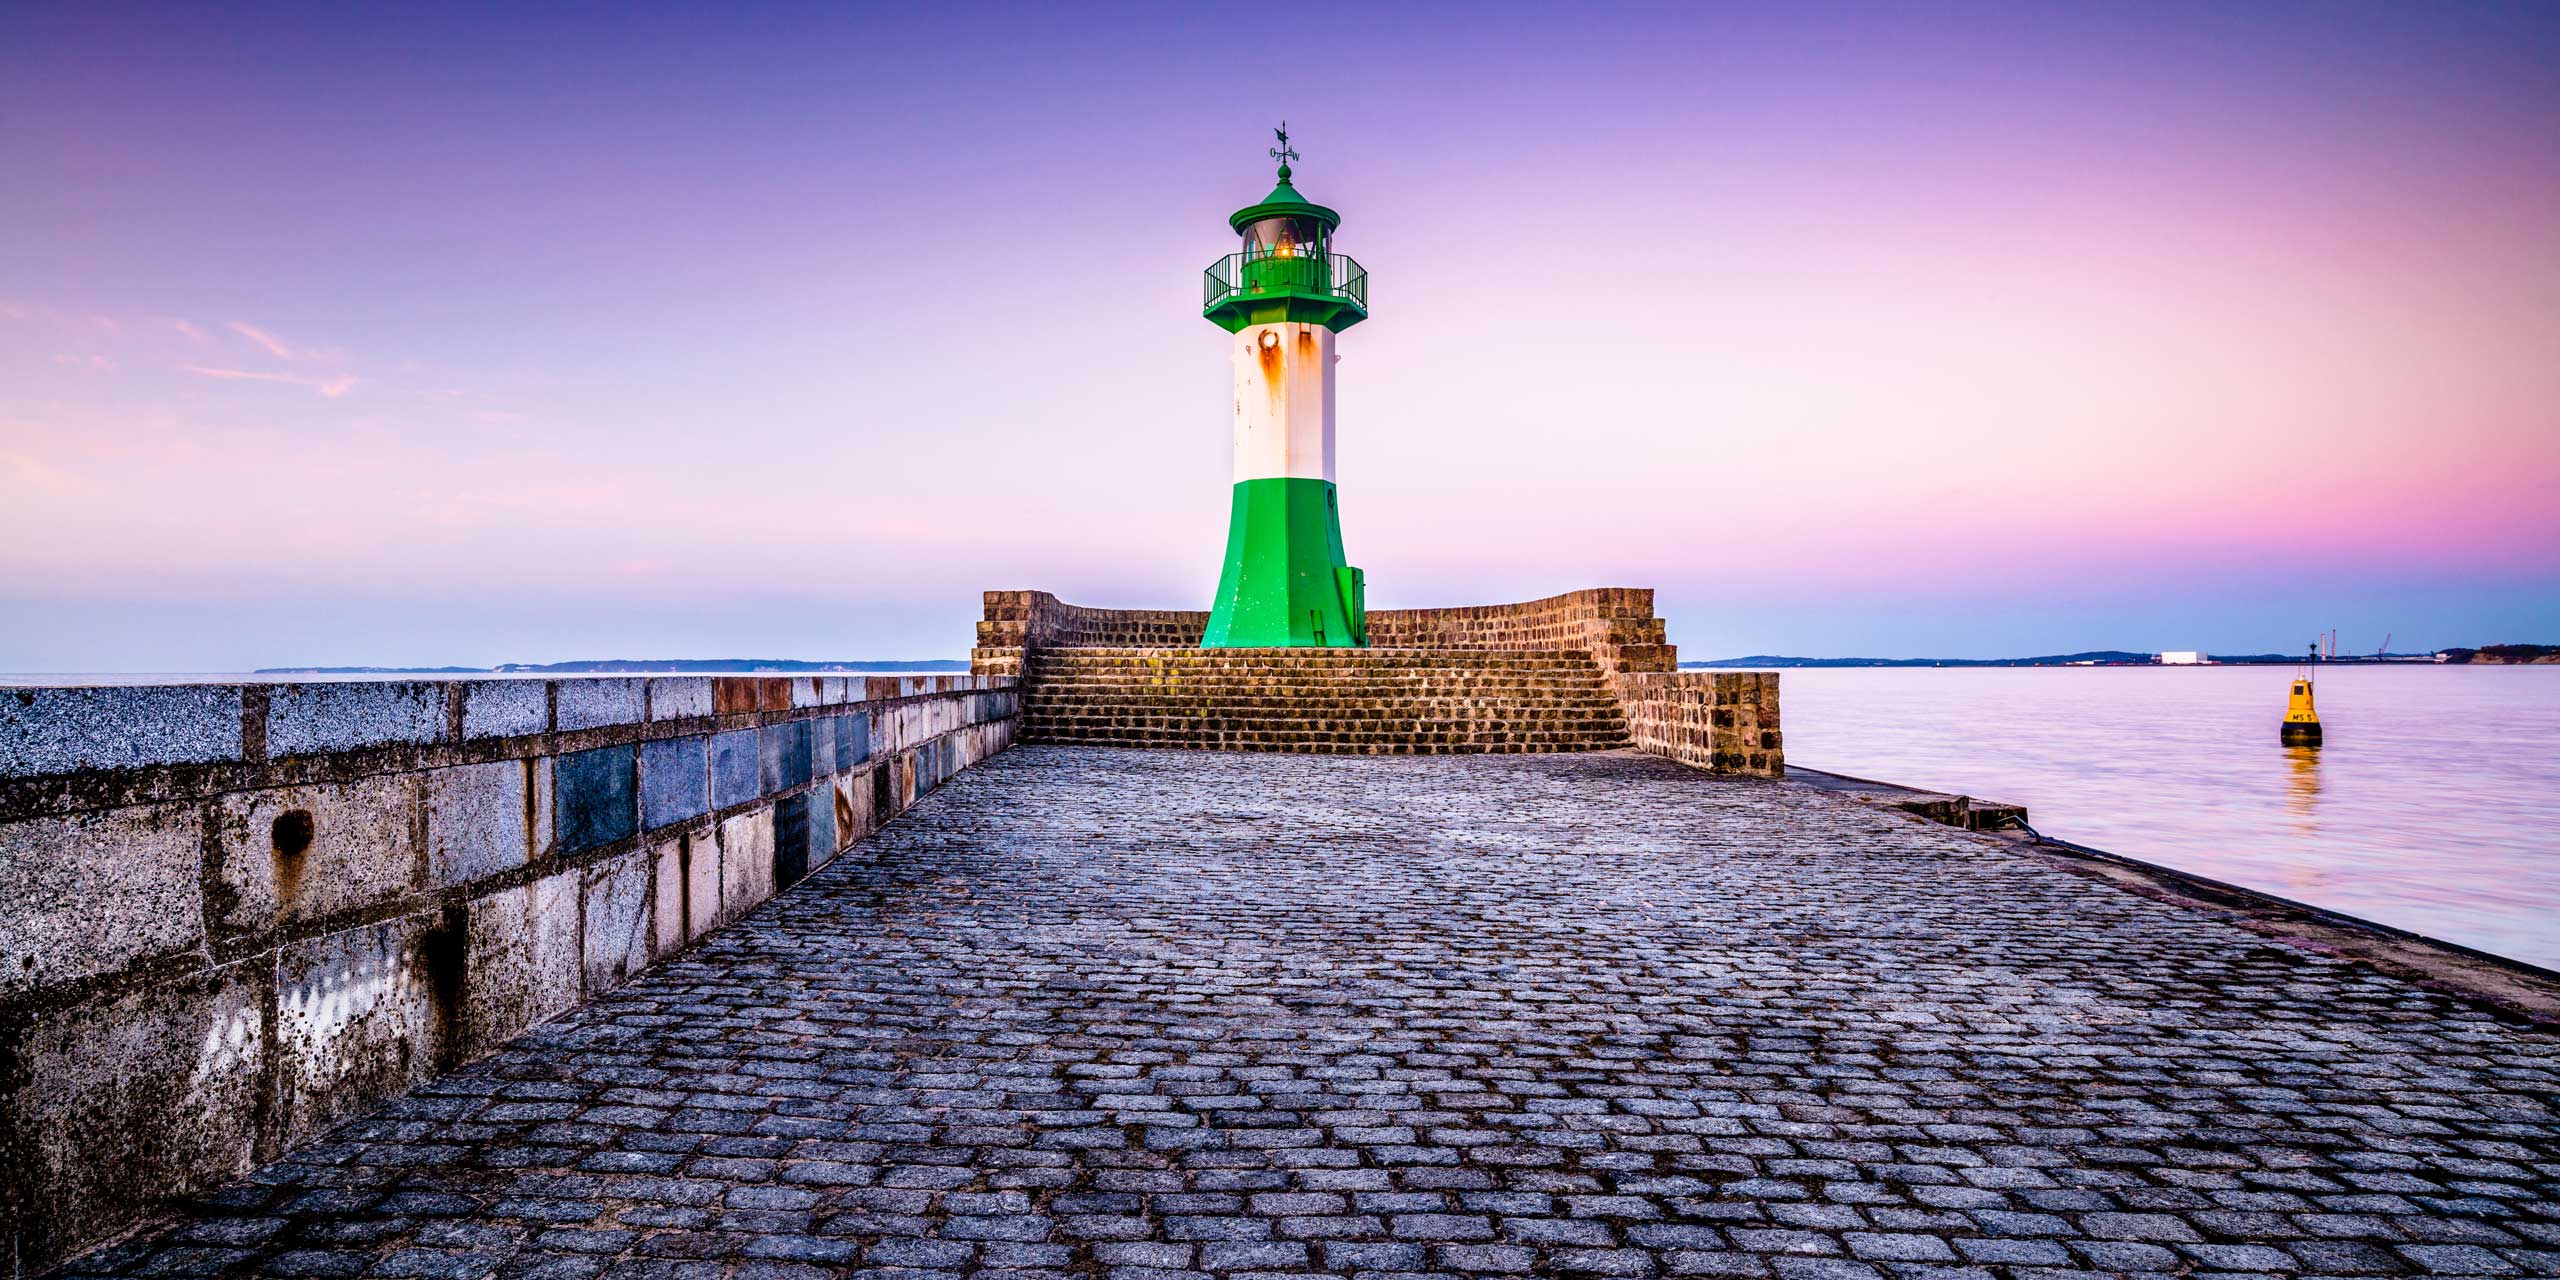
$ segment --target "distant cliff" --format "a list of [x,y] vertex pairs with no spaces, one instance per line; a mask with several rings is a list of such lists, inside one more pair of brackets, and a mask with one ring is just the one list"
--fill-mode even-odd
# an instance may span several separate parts
[[566,661],[546,664],[508,663],[489,668],[459,667],[376,667],[368,666],[259,668],[255,675],[347,674],[614,674],[857,673],[966,672],[970,666],[965,660],[854,660],[832,661],[733,659],[687,659],[641,660],[619,659]]
[[696,673],[793,672],[966,672],[970,666],[965,660],[858,660],[836,661],[735,659],[671,660],[617,660],[585,660],[543,664],[509,663],[492,669],[501,673]]
[[2486,646],[2478,649],[2456,648],[2443,651],[2443,661],[2449,664],[2560,665],[2560,646],[2516,644]]

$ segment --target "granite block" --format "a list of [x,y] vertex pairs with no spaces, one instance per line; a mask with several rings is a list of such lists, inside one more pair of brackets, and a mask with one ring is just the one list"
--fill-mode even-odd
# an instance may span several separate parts
[[817,869],[833,859],[839,848],[837,814],[837,788],[822,787],[807,793],[804,799],[808,807],[809,838],[807,843],[809,870]]
[[711,677],[666,677],[647,681],[647,696],[650,721],[660,721],[707,716],[715,713],[713,682]]
[[464,1056],[475,1056],[506,1042],[526,1028],[575,1006],[581,997],[583,954],[580,923],[583,872],[574,868],[469,903],[467,923],[467,961],[463,969],[461,1048]]
[[518,759],[433,771],[423,774],[429,882],[430,887],[455,887],[525,865],[547,841],[537,837],[536,824],[547,815],[533,803],[535,759]]
[[813,777],[823,776],[834,772],[836,717],[822,717],[803,722],[809,735],[810,747],[811,773]]
[[462,733],[465,739],[526,736],[543,733],[549,729],[549,682],[537,679],[489,678],[462,682],[459,687],[463,703]]
[[647,967],[651,952],[650,882],[655,860],[645,848],[588,868],[583,923],[583,949],[586,992],[589,998],[610,990]]
[[646,718],[645,681],[638,678],[612,677],[582,677],[557,680],[556,724],[559,732],[642,723]]
[[447,685],[434,682],[352,681],[276,685],[270,690],[266,750],[273,759],[390,745],[431,743],[443,740],[447,726]]
[[806,875],[810,864],[810,844],[812,833],[810,812],[813,793],[803,793],[777,802],[774,808],[774,824],[772,882],[776,891],[794,884]]
[[709,744],[712,804],[715,809],[723,809],[750,801],[762,795],[759,734],[752,728],[713,735]]
[[688,937],[697,937],[718,924],[724,915],[722,837],[707,833],[686,838],[684,854],[684,881],[685,923]]
[[257,1162],[266,1067],[271,1050],[264,1017],[271,960],[237,964],[110,999],[36,1014],[12,1034],[13,1087],[0,1110],[0,1134],[8,1134],[11,1171],[22,1185],[46,1189],[17,1227],[14,1249],[21,1257],[48,1258],[130,1223],[167,1198],[244,1172]]
[[896,758],[886,757],[878,761],[870,771],[870,797],[865,823],[866,829],[875,830],[897,814],[901,807],[898,785],[896,779]]
[[200,903],[201,809],[194,803],[136,807],[61,817],[37,817],[0,825],[0,945],[0,1000],[45,985],[112,972],[137,959],[201,946],[203,915]]
[[279,1137],[287,1143],[303,1139],[381,1099],[407,1090],[433,1071],[436,1016],[420,944],[431,916],[409,916],[286,945],[277,956],[276,1051]]
[[809,781],[812,776],[811,738],[808,721],[793,721],[788,723],[766,726],[761,731],[759,750],[759,776],[762,793],[769,795]]
[[871,754],[871,717],[866,711],[835,717],[834,745],[835,749],[835,768],[839,771],[848,770],[867,761]]
[[242,697],[238,685],[172,685],[0,689],[0,777],[27,777],[95,769],[113,769],[238,759],[242,743]]
[[710,808],[708,737],[696,736],[639,743],[641,826],[651,830],[704,815]]
[[652,956],[662,957],[675,952],[687,939],[687,886],[685,876],[685,840],[678,838],[663,841],[651,847],[653,866],[653,907]]
[[418,890],[423,863],[415,837],[423,774],[392,774],[339,782],[229,794],[213,806],[211,876],[205,910],[218,937],[236,937],[397,901]]
[[[722,920],[734,919],[772,896],[774,889],[775,822],[773,810],[768,807],[737,816],[722,823],[719,831],[720,849],[720,913]],[[696,849],[697,858],[704,851]]]
[[833,786],[836,836],[841,849],[869,834],[876,825],[871,817],[874,791],[873,770],[865,773],[843,775]]
[[714,713],[724,716],[759,711],[761,680],[744,677],[717,677],[713,679]]
[[574,853],[612,843],[635,833],[637,817],[634,774],[634,749],[629,743],[560,756],[555,766],[556,836],[561,853]]

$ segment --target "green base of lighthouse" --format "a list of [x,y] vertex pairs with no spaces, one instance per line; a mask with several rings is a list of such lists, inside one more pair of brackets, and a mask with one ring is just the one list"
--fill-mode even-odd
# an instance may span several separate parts
[[1202,642],[1204,648],[1241,647],[1366,646],[1364,584],[1360,570],[1345,565],[1334,483],[1311,478],[1269,478],[1240,481],[1233,486],[1230,532],[1220,584]]

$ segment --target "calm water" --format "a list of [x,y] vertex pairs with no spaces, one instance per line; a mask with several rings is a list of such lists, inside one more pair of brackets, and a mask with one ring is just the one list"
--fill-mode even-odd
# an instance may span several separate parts
[[2024,804],[2042,833],[2320,905],[2548,967],[2560,969],[2560,667],[2334,667],[2315,673],[2326,744],[2317,750],[2284,748],[2276,742],[2291,666],[2206,668],[1948,669],[1814,669],[1783,673],[1783,729],[1790,762],[1882,781]]

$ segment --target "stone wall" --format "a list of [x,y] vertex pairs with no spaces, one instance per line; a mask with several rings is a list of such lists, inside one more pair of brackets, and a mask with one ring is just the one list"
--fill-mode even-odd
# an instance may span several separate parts
[[1677,651],[1666,642],[1664,622],[1653,615],[1651,589],[1598,587],[1516,604],[1448,608],[1372,611],[1368,617],[1369,636],[1375,645],[1477,649],[1559,649],[1589,652],[1605,671],[1673,671]]
[[[1775,673],[1681,672],[1663,620],[1655,616],[1650,588],[1594,588],[1513,604],[1368,612],[1367,625],[1372,648],[1509,649],[1578,651],[1590,654],[1610,681],[1638,749],[1716,771],[1781,777],[1785,769]],[[1044,591],[987,591],[972,668],[980,674],[1019,676],[1030,649],[1196,647],[1206,626],[1207,612],[1097,609],[1069,604]]]
[[119,1231],[163,1199],[239,1174],[346,1116],[606,991],[816,869],[949,776],[1010,743],[1020,708],[1013,680],[975,676],[675,677],[0,689],[0,1196],[16,1261],[35,1267]]
[[1766,776],[1783,776],[1785,768],[1779,717],[1779,675],[1774,672],[1622,672],[1614,681],[1630,733],[1638,749],[1702,769]]
[[1020,676],[1025,649],[1084,647],[1197,647],[1206,629],[1207,611],[1097,609],[1069,604],[1044,591],[1012,590],[983,592],[984,612],[972,654],[972,671],[981,675]]
[[[1615,669],[1653,671],[1674,670],[1673,649],[1665,643],[1663,622],[1653,616],[1651,589],[1599,587],[1511,605],[1369,611],[1366,616],[1371,647],[1582,650]],[[981,674],[1018,674],[1024,648],[1089,648],[1194,647],[1200,643],[1209,614],[1205,611],[1099,609],[1068,604],[1045,591],[984,592],[985,610],[973,656],[973,670]]]

